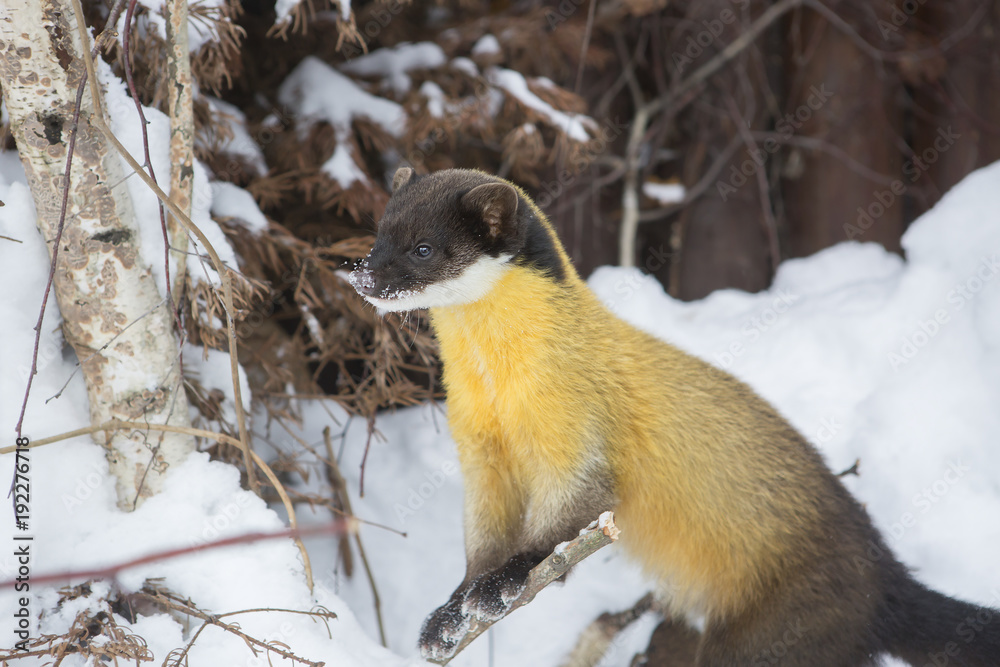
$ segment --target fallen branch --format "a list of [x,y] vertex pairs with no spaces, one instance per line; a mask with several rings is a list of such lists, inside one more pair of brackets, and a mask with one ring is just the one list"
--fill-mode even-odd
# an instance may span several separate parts
[[647,593],[633,607],[617,613],[604,613],[584,629],[575,647],[561,667],[594,667],[600,662],[622,631],[647,612],[658,610],[658,606],[652,593]]
[[[574,566],[600,549],[617,540],[620,532],[614,522],[613,512],[609,511],[601,514],[598,520],[574,539],[557,547],[555,551],[547,557],[529,573],[524,590],[511,604],[504,617],[521,607],[531,602],[540,591],[565,574]],[[481,621],[471,618],[468,630],[450,657],[438,660],[431,659],[427,662],[445,665],[497,621]]]
[[324,662],[307,660],[292,653],[288,646],[275,640],[262,641],[243,632],[238,623],[226,623],[222,621],[224,617],[250,613],[269,612],[279,612],[309,616],[314,619],[320,619],[326,626],[329,634],[330,630],[327,620],[338,617],[334,613],[320,606],[308,612],[300,610],[273,608],[256,608],[218,614],[209,614],[198,608],[192,603],[155,586],[146,586],[135,595],[163,607],[200,619],[204,622],[193,635],[183,649],[174,649],[163,663],[165,667],[178,667],[188,664],[188,654],[200,635],[207,627],[216,626],[243,639],[255,657],[260,652],[267,654],[269,664],[271,664],[269,652],[273,652],[285,659],[304,664],[310,667],[323,667]]

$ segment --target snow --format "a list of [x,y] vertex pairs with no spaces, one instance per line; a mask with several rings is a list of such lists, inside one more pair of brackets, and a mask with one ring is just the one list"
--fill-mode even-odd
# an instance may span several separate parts
[[[1000,162],[969,175],[903,237],[906,261],[874,244],[844,243],[810,257],[783,262],[770,289],[755,295],[728,289],[691,304],[672,300],[656,281],[633,269],[601,268],[588,283],[617,314],[750,382],[821,450],[832,470],[843,470],[860,458],[860,475],[843,478],[847,487],[864,503],[898,555],[923,582],[951,595],[986,604],[1000,605],[1000,572],[994,562],[1000,546],[1000,448],[1000,285],[1000,167]],[[299,656],[345,666],[417,665],[415,641],[423,618],[447,598],[464,573],[461,476],[442,407],[428,404],[380,416],[367,464],[365,498],[356,497],[367,429],[330,402],[300,401],[303,425],[293,431],[322,452],[322,429],[334,422],[345,437],[335,443],[356,515],[394,530],[363,523],[360,530],[379,590],[390,651],[379,647],[370,587],[360,571],[349,581],[336,565],[336,541],[329,536],[307,539],[317,584],[312,595],[306,588],[299,554],[290,540],[267,541],[138,566],[121,573],[116,585],[134,591],[149,576],[215,614],[260,607],[308,610],[320,603],[338,615],[326,625],[284,611],[227,616],[253,637],[284,642]],[[198,452],[168,474],[163,492],[129,514],[118,510],[103,451],[85,436],[31,450],[33,575],[108,565],[161,550],[285,526],[281,515],[241,487],[237,471]],[[558,665],[585,626],[603,612],[631,607],[649,585],[615,544],[584,561],[563,585],[551,587],[492,629],[495,666]],[[17,418],[48,261],[21,166],[11,153],[0,153],[0,234],[22,242],[0,241],[0,284],[15,285],[0,302],[0,431],[10,435]],[[26,418],[26,434],[36,439],[89,424],[86,392],[71,355],[64,356],[54,299],[42,328],[41,361]],[[32,632],[64,633],[79,610],[101,610],[110,583],[97,582],[91,595],[59,605],[56,586],[31,588]],[[131,623],[117,616],[118,625],[145,639],[158,665],[200,625],[187,627],[167,614],[150,613]],[[189,665],[266,664],[236,637],[210,627],[196,640]],[[657,620],[647,614],[616,641],[603,667],[624,666],[644,645]],[[228,366],[224,353],[212,353],[206,363],[191,349],[185,360],[207,386],[227,390]],[[300,446],[258,412],[254,416],[259,441],[290,452]],[[490,642],[482,638],[451,662],[456,667],[487,665]],[[290,475],[287,482],[300,491],[318,490],[323,471],[318,461],[305,458],[309,481]],[[297,507],[303,526],[327,521],[329,510]],[[0,540],[11,545],[12,509],[0,507]],[[0,616],[10,619],[16,602],[10,589],[0,591]],[[12,578],[15,564],[10,548],[0,553],[0,578]],[[0,479],[10,479],[14,456],[0,454]],[[0,646],[13,646],[12,623],[0,623]],[[310,113],[340,113],[345,105],[324,106]],[[84,659],[69,654],[62,664],[82,667]],[[320,100],[330,92],[306,78]],[[154,156],[165,136],[154,127]],[[69,379],[61,398],[46,402]]]
[[592,138],[591,131],[596,130],[597,125],[593,119],[584,115],[559,111],[530,91],[525,77],[517,71],[502,68],[494,67],[487,70],[487,78],[490,83],[502,89],[515,98],[522,104],[543,116],[549,124],[561,130],[571,138],[579,142],[589,142]]
[[[277,0],[275,4],[275,9],[276,17],[274,25],[280,26],[289,22],[292,20],[291,14],[296,7],[301,4],[302,0]],[[337,0],[337,4],[339,8],[339,13],[338,18],[347,21],[350,19],[352,10],[351,0]]]
[[218,121],[226,125],[232,134],[231,138],[221,143],[218,148],[221,152],[231,154],[243,158],[246,163],[255,169],[258,175],[265,175],[268,171],[262,150],[247,131],[247,120],[245,114],[237,107],[221,100],[207,95],[202,96],[208,103]]
[[404,42],[396,46],[378,49],[349,61],[339,66],[340,70],[354,75],[366,77],[382,77],[383,85],[390,87],[399,98],[405,95],[411,88],[411,79],[407,73],[412,70],[437,68],[442,66],[447,62],[447,58],[440,46],[433,42],[408,43]]
[[[229,354],[219,350],[197,346],[186,343],[183,350],[185,366],[185,375],[198,380],[206,391],[217,390],[221,391],[225,398],[221,406],[223,419],[229,426],[237,423],[230,361]],[[251,415],[251,392],[242,364],[238,368],[238,376],[244,411]],[[196,417],[196,409],[192,407],[192,420]]]
[[477,41],[472,47],[471,52],[472,56],[484,55],[491,55],[501,53],[500,43],[494,35],[490,34],[486,34]]
[[442,89],[435,83],[431,81],[426,81],[421,86],[419,91],[427,100],[427,107],[428,111],[433,117],[438,118],[443,117],[446,103],[446,98]]
[[676,183],[663,183],[648,181],[643,183],[642,190],[644,195],[665,205],[674,204],[683,201],[686,195],[686,189],[682,184]]
[[[219,41],[219,36],[215,27],[214,21],[207,21],[199,17],[191,16],[188,22],[188,30],[189,52],[196,53],[206,43]],[[166,40],[166,24],[164,4],[164,0],[139,0],[138,5],[147,9],[148,13],[143,16],[145,20],[162,39]],[[189,8],[197,5],[199,13],[211,16],[218,16],[225,4],[224,0],[192,0],[187,3]],[[124,34],[126,13],[122,12],[117,25],[118,38],[120,44]]]
[[220,218],[233,218],[239,222],[249,231],[254,234],[259,234],[267,230],[269,223],[250,192],[234,184],[222,181],[216,181],[211,184],[212,192],[211,214]]
[[405,126],[405,113],[399,104],[366,92],[353,81],[317,58],[311,56],[304,59],[286,79],[279,89],[279,100],[299,116],[297,123],[302,133],[313,123],[324,120],[333,127],[337,143],[334,153],[322,167],[322,171],[339,183],[346,190],[356,181],[367,182],[367,175],[357,164],[350,148],[351,125],[355,117],[367,118],[394,136],[401,136]]
[[[139,233],[139,248],[143,261],[151,270],[161,295],[166,295],[166,282],[163,251],[164,241],[159,210],[159,199],[135,174],[125,159],[121,157],[121,162]],[[126,149],[139,164],[144,162],[143,140],[135,104],[128,95],[124,82],[112,73],[106,62],[97,61],[97,73],[105,92],[105,107],[109,115],[111,128]],[[208,239],[224,264],[233,267],[237,266],[235,255],[220,227],[211,218],[212,191],[205,167],[195,159],[192,198],[191,220]],[[171,165],[169,147],[169,118],[158,110],[144,106],[150,158],[159,187],[169,195]],[[222,284],[219,276],[193,235],[189,235],[187,269],[195,283],[204,282],[215,285]],[[176,253],[170,253],[170,275],[176,275]]]
[[461,71],[472,77],[479,77],[479,70],[477,65],[471,60],[465,57],[456,57],[450,61],[449,66],[454,69]]

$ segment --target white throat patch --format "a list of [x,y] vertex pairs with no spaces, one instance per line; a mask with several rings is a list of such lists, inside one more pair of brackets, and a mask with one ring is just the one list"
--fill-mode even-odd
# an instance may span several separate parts
[[420,291],[401,291],[389,298],[364,297],[367,301],[377,307],[380,312],[399,312],[420,309],[462,305],[474,302],[484,297],[510,268],[509,261],[512,255],[501,255],[497,257],[482,256],[456,277],[429,284]]

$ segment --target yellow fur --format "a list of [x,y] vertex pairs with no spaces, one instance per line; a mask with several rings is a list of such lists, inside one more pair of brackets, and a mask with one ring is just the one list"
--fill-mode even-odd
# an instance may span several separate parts
[[[558,503],[580,483],[581,472],[593,457],[603,458],[614,477],[616,515],[624,545],[662,585],[678,611],[724,615],[747,608],[784,569],[797,563],[794,538],[789,538],[789,524],[804,536],[817,521],[817,508],[790,498],[810,498],[803,471],[817,464],[794,444],[799,436],[744,384],[621,321],[604,308],[578,276],[556,240],[568,277],[561,283],[531,268],[513,266],[485,298],[467,305],[431,309],[432,322],[441,346],[450,423],[466,478],[468,510],[486,518],[486,525],[470,529],[514,535],[532,506],[538,511]],[[753,450],[762,442],[778,442],[770,459]],[[553,238],[557,237],[541,211],[534,210]],[[788,488],[773,488],[776,469]]]

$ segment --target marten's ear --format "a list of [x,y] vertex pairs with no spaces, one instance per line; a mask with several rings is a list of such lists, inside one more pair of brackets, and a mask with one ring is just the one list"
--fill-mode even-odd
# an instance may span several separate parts
[[487,225],[489,235],[491,239],[496,239],[502,234],[510,234],[514,232],[515,217],[518,201],[518,194],[511,185],[497,182],[480,185],[474,188],[462,197],[462,205],[469,211],[478,213]]
[[407,183],[412,179],[414,173],[413,169],[406,167],[400,167],[395,173],[392,183],[392,190],[394,194],[397,190]]

